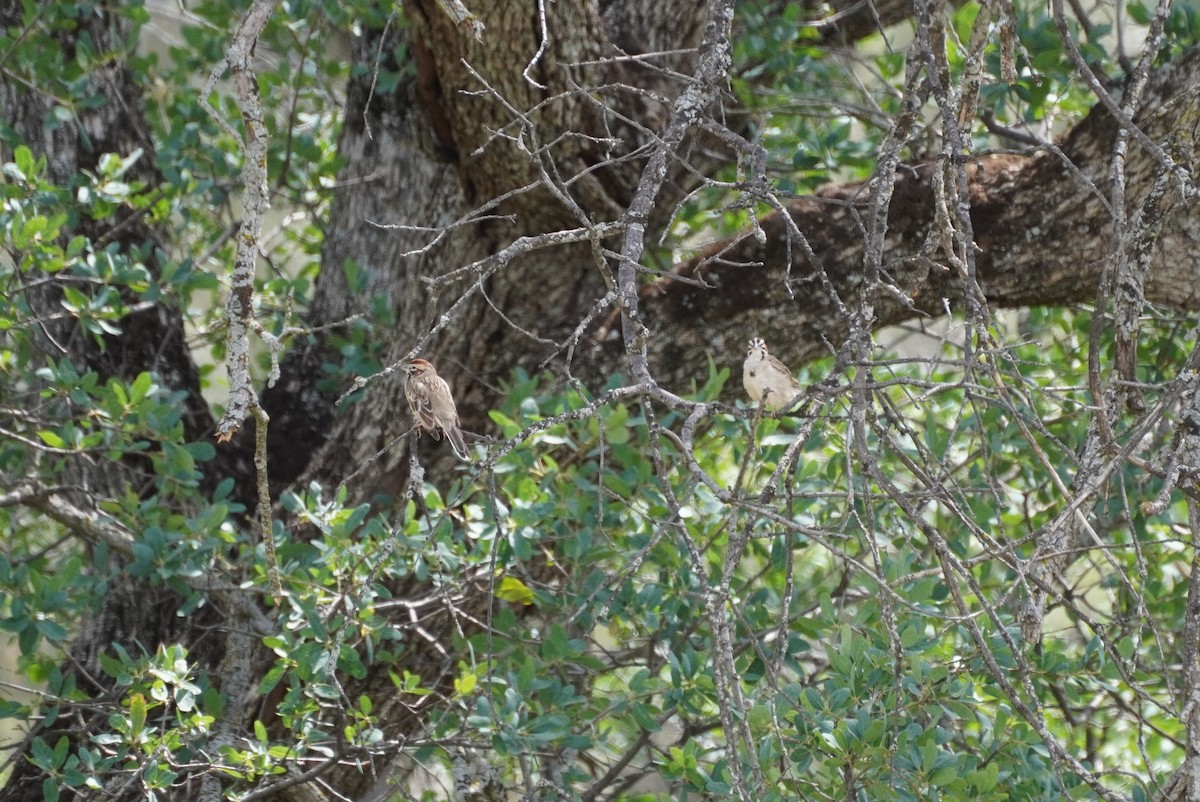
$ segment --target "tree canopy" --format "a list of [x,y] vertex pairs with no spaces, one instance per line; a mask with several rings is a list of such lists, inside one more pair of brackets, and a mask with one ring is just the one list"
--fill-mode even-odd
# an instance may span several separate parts
[[[10,638],[0,717],[9,727],[1,799],[482,800],[1200,800],[1200,551],[1199,208],[1195,178],[1200,130],[1200,15],[1192,4],[757,0],[403,1],[0,2],[0,283],[0,627]],[[417,356],[434,363],[456,400],[471,459],[412,429],[403,366]],[[742,390],[742,361],[754,336],[797,375],[802,393],[776,412]]]

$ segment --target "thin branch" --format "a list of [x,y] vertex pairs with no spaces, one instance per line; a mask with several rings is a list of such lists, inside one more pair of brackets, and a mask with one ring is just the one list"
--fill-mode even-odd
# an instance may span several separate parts
[[[243,217],[237,240],[235,260],[225,312],[229,327],[226,348],[230,395],[226,410],[217,427],[217,441],[228,441],[240,428],[245,418],[259,402],[250,373],[250,334],[254,327],[254,278],[264,215],[269,206],[267,175],[268,148],[270,141],[252,62],[254,49],[260,34],[274,11],[279,0],[256,0],[245,15],[221,62],[215,66],[201,92],[201,101],[214,119],[241,144],[243,149],[242,196]],[[207,100],[226,68],[232,73],[245,129],[244,142]]]

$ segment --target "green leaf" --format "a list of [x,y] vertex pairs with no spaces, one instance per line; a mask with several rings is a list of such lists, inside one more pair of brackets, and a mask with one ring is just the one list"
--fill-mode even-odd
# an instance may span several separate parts
[[145,698],[139,693],[135,693],[128,699],[130,718],[130,739],[135,742],[139,741],[145,727],[147,712],[147,706]]
[[995,788],[999,778],[999,764],[994,762],[981,769],[971,772],[967,776],[967,781],[980,792],[987,792]]
[[130,385],[130,403],[135,405],[147,397],[153,386],[152,378],[149,373],[141,371]]
[[67,445],[60,435],[55,432],[47,430],[38,430],[38,437],[46,444],[54,448],[66,449]]

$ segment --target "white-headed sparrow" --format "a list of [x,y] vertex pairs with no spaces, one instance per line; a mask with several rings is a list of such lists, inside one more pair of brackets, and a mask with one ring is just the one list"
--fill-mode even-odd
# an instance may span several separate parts
[[419,437],[422,430],[429,430],[435,439],[440,439],[440,433],[444,433],[457,455],[464,460],[469,458],[467,450],[461,431],[455,404],[448,385],[438,374],[430,362],[417,358],[406,364],[405,394],[414,420],[414,426]]
[[775,357],[770,355],[763,339],[756,337],[750,340],[747,354],[743,366],[743,385],[753,401],[761,401],[767,410],[777,411],[787,406],[801,391],[799,383],[795,380],[787,366]]

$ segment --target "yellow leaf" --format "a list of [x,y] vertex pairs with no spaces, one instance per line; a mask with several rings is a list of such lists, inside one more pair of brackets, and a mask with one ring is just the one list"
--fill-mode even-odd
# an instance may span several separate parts
[[465,673],[454,680],[454,687],[457,694],[461,696],[466,696],[475,688],[477,681],[476,676],[472,673]]
[[505,576],[500,581],[499,586],[496,591],[496,596],[503,600],[524,605],[529,605],[533,603],[533,592],[522,582],[513,576]]

